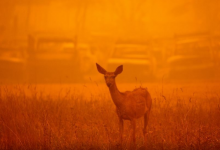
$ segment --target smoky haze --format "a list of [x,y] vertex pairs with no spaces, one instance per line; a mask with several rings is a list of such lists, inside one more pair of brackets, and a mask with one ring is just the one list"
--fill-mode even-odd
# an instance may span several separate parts
[[0,79],[0,83],[73,83],[103,80],[97,71],[95,65],[96,61],[108,71],[114,71],[117,66],[124,65],[124,72],[118,77],[118,81],[125,82],[152,82],[159,81],[163,78],[170,80],[186,81],[197,80],[218,80],[220,72],[219,69],[220,59],[220,29],[219,25],[220,21],[220,2],[215,0],[208,1],[202,0],[168,0],[164,1],[156,0],[19,0],[9,0],[5,1],[0,1]]

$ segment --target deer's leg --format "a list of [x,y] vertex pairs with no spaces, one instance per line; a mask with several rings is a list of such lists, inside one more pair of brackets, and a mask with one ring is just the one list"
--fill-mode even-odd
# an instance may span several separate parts
[[123,123],[123,119],[119,117],[119,124],[120,138],[120,144],[122,147],[123,137],[123,127],[124,129]]
[[132,149],[136,149],[136,141],[135,137],[136,129],[136,120],[134,119],[131,120],[132,130],[132,143],[131,141],[132,145]]
[[146,147],[146,139],[147,127],[149,119],[150,111],[147,111],[144,116],[144,127],[143,131],[144,139],[144,144]]

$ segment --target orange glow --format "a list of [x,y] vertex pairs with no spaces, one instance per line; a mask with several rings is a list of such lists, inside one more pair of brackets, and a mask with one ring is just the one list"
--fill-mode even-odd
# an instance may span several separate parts
[[[162,2],[160,1],[144,1],[140,0],[136,1],[130,0],[96,1],[80,0],[72,1],[68,0],[62,1],[41,1],[35,2],[31,1],[15,2],[1,2],[0,30],[1,62],[1,69],[4,73],[1,74],[1,82],[10,83],[64,83],[87,82],[91,79],[98,79],[94,64],[97,62],[110,69],[114,68],[118,65],[123,64],[125,69],[125,76],[130,76],[124,81],[135,82],[138,80],[142,82],[149,81],[157,81],[161,80],[163,76],[169,80],[178,79],[216,79],[219,75],[219,56],[220,58],[219,45],[220,34],[219,26],[215,26],[220,22],[220,17],[218,12],[219,2],[214,1],[207,3],[196,0],[178,1],[171,0]],[[200,50],[204,51],[204,56],[198,54]],[[203,75],[204,72],[209,72],[209,75]],[[119,77],[119,81],[125,77]]]
[[[119,91],[131,91],[139,87],[148,89],[152,99],[152,111],[149,122],[149,138],[147,145],[152,149],[188,149],[192,147],[192,149],[218,149],[220,136],[219,126],[220,104],[220,25],[220,1],[215,0],[91,0],[0,0],[0,149],[72,149],[73,145],[80,144],[74,149],[118,149],[118,119],[115,112],[115,108],[103,76],[97,71],[96,62],[109,72],[114,72],[118,66],[123,65],[123,72],[115,78]],[[142,129],[137,128],[137,143],[142,143]],[[125,126],[126,137],[130,137],[129,128]],[[143,127],[141,120],[137,126]],[[128,149],[124,143],[124,149]]]

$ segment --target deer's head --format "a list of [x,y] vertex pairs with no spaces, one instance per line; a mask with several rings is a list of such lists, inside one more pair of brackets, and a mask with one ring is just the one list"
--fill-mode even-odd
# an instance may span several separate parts
[[115,84],[115,77],[123,71],[123,65],[118,66],[114,72],[108,72],[98,64],[96,62],[97,69],[99,73],[103,74],[106,82],[106,84],[109,88],[110,87],[114,84]]

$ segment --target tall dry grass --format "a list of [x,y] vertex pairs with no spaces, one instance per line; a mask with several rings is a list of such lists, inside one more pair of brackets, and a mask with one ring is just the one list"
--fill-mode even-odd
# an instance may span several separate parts
[[[0,88],[0,149],[4,150],[19,149],[29,150],[30,149],[85,149],[119,149],[119,136],[118,119],[115,111],[115,107],[111,99],[107,89],[104,85],[94,85],[90,86],[84,85],[65,87],[56,86],[57,88],[53,89],[55,85],[42,86],[32,85],[18,85],[8,86],[2,85]],[[153,103],[148,129],[147,144],[148,149],[220,149],[220,86],[217,84],[202,84],[178,85],[172,84],[166,85],[156,84],[147,86],[152,95]],[[129,122],[126,120],[125,125],[123,149],[128,149],[131,134]],[[139,119],[137,125],[137,147],[142,147],[143,143],[143,137],[142,133],[143,123],[143,119]],[[120,86],[119,84],[119,89],[131,89],[135,87],[126,85]]]

